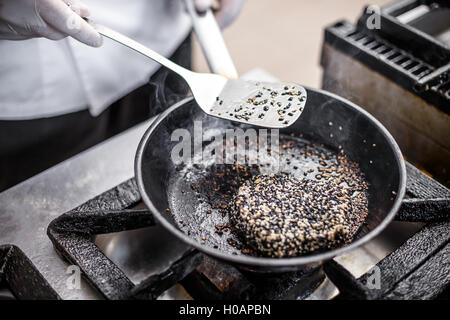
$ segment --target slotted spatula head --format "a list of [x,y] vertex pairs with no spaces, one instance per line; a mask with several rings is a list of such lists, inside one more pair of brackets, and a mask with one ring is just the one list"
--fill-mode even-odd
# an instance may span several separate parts
[[148,57],[177,73],[186,80],[197,103],[207,114],[217,117],[264,127],[275,128],[287,127],[294,123],[301,114],[305,106],[307,98],[306,90],[301,86],[293,84],[256,82],[239,79],[229,79],[223,76],[215,74],[193,72],[178,65],[147,47],[119,33],[104,26],[94,24],[90,21],[99,33]]
[[228,79],[219,75],[209,74],[197,74],[188,80],[193,95],[196,101],[203,111],[212,116],[264,127],[273,128],[282,128],[287,127],[294,123],[304,110],[307,99],[307,95],[306,90],[302,86],[290,83],[275,83],[252,81],[240,79]]

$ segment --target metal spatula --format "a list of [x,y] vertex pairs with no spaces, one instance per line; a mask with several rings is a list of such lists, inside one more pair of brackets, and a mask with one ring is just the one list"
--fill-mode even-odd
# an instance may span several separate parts
[[284,83],[269,83],[250,81],[239,79],[229,79],[221,75],[193,72],[178,65],[147,47],[119,33],[104,26],[90,22],[96,29],[102,35],[128,47],[150,58],[180,75],[188,84],[197,103],[204,112],[212,116],[255,125],[272,128],[284,128],[295,122],[302,112],[306,102],[306,90],[300,85]]

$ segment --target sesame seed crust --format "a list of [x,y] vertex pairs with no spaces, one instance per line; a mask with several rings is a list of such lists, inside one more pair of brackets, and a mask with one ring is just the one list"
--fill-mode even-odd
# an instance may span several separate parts
[[262,256],[282,258],[296,256],[317,251],[336,248],[350,241],[354,232],[356,222],[355,218],[351,191],[332,181],[321,182],[307,179],[298,179],[288,175],[272,175],[258,175],[242,184],[232,204],[231,219],[235,231],[245,244]]

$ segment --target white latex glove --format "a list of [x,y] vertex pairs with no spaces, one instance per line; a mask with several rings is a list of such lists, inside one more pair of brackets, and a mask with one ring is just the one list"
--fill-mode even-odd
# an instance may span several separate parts
[[95,47],[101,46],[102,42],[102,37],[85,21],[81,18],[88,16],[89,12],[86,6],[77,0],[0,0],[0,39],[17,40],[27,39],[37,37],[43,37],[54,40],[59,40],[65,37],[70,36],[88,45]]
[[215,2],[218,2],[218,8],[215,12],[215,15],[220,27],[224,28],[230,25],[235,19],[238,15],[244,4],[245,0],[221,0],[217,1],[211,0],[193,0],[197,10],[200,12],[204,11],[208,8],[212,7],[214,9],[216,6]]

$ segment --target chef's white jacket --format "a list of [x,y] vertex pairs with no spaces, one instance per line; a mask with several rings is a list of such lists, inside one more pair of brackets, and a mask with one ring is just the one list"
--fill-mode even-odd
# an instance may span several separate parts
[[[112,103],[146,82],[152,74],[159,68],[158,64],[125,47],[105,38],[103,46],[99,48],[91,48],[71,38],[55,41],[39,38],[19,41],[0,40],[0,120],[22,120],[49,117],[74,112],[88,108],[94,117],[99,114]],[[187,36],[191,26],[190,18],[185,11],[181,0],[84,0],[90,10],[92,20],[116,30],[140,42],[165,56],[170,56]]]

